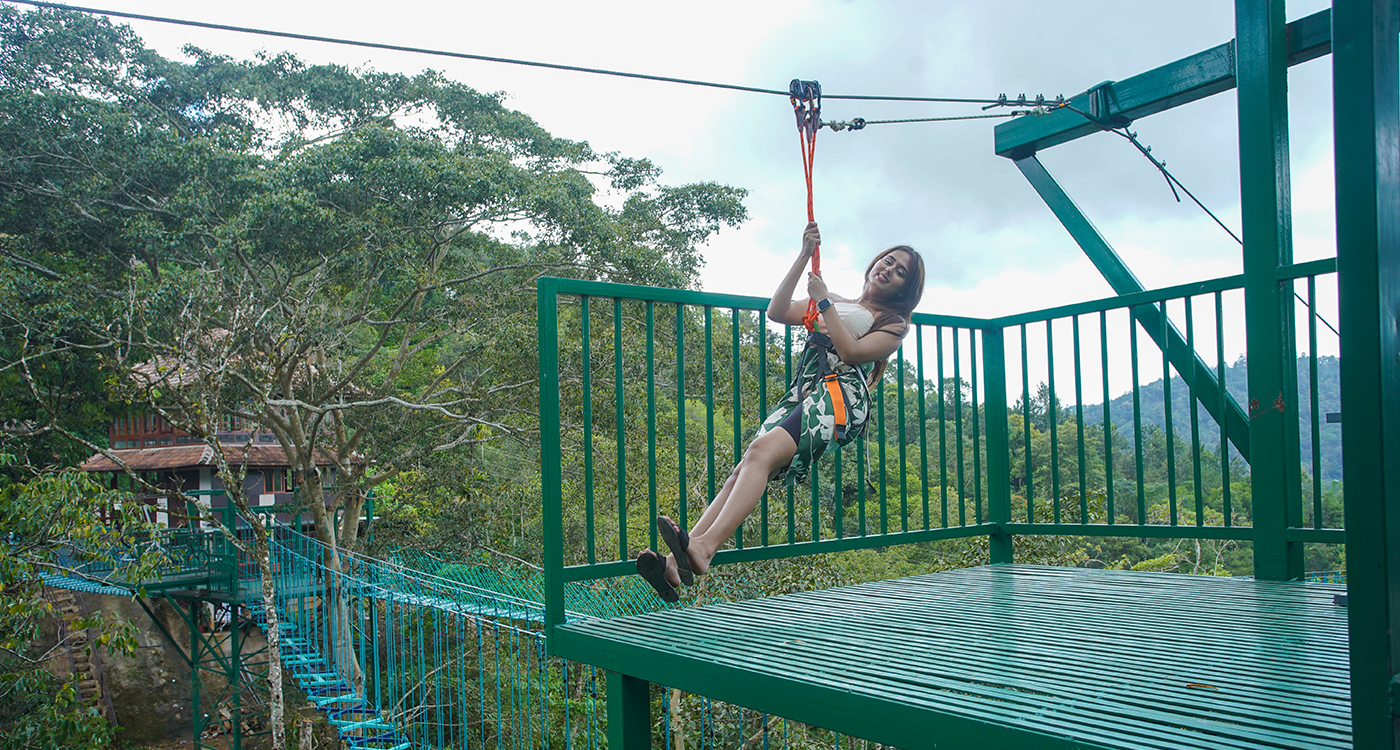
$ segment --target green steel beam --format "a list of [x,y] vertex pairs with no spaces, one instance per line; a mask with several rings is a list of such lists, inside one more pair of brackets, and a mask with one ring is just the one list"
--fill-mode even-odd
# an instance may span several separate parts
[[[1221,393],[1215,372],[1192,350],[1174,324],[1164,326],[1160,309],[1149,305],[1134,308],[1133,315],[1150,338],[1161,348],[1165,349],[1173,366],[1184,376],[1194,373],[1193,397],[1219,422],[1225,421],[1230,442],[1247,462],[1251,456],[1248,423],[1245,413],[1229,394],[1225,394],[1226,414],[1220,415]],[[1033,154],[1014,162],[1118,295],[1144,293],[1144,287],[1087,217]],[[1166,328],[1165,342],[1162,332]]]
[[[1130,121],[1157,113],[1234,88],[1236,81],[1234,41],[1226,43],[1107,86],[1108,117]],[[1098,132],[1101,128],[1071,109],[1059,109],[1040,117],[1020,117],[998,125],[995,129],[995,150],[998,155],[1014,159],[1023,158],[1043,149]],[[1324,10],[1287,24],[1287,63],[1294,65],[1328,54],[1331,50],[1330,10]],[[1070,105],[1082,111],[1089,111],[1089,96],[1087,92],[1071,98]]]
[[1303,545],[1286,539],[1286,528],[1302,526],[1298,404],[1294,339],[1292,282],[1279,282],[1278,268],[1292,263],[1285,14],[1283,0],[1238,0],[1236,7],[1236,34],[1240,160],[1249,408],[1250,461],[1253,508],[1255,576],[1260,579],[1287,580],[1303,576]]
[[644,680],[845,734],[909,750],[955,747],[979,748],[983,750],[1108,750],[1102,745],[1055,736],[1029,733],[1011,726],[944,713],[926,705],[904,703],[897,685],[893,685],[885,698],[848,692],[839,686],[822,686],[805,680],[799,663],[786,670],[753,670],[734,667],[618,641],[571,632],[567,626],[556,630],[550,641],[558,641],[557,651],[563,658],[613,671],[624,670],[639,682]]
[[1013,563],[1013,538],[1006,530],[1011,518],[1011,475],[1006,370],[1003,328],[992,328],[983,330],[983,359],[986,384],[985,397],[986,447],[988,482],[989,520],[998,526],[998,533],[989,535],[990,563]]
[[1400,55],[1396,52],[1400,23],[1395,0],[1338,0],[1335,5],[1334,116],[1338,266],[1340,294],[1342,431],[1348,578],[1352,716],[1355,748],[1400,748],[1400,729],[1392,712],[1392,680],[1400,664],[1400,639],[1394,630],[1400,622],[1400,329],[1400,119]]
[[537,281],[537,329],[540,405],[541,445],[540,450],[543,523],[543,559],[545,622],[546,635],[565,620],[563,565],[563,515],[559,388],[557,292],[561,279],[542,278]]
[[606,678],[608,727],[608,741],[610,750],[649,750],[651,744],[650,685],[647,681],[613,671],[609,671]]

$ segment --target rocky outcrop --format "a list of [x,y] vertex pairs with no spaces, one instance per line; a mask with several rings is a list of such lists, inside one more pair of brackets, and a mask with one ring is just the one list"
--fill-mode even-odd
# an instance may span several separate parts
[[[77,675],[80,694],[107,714],[121,728],[120,739],[131,743],[190,736],[192,725],[191,676],[187,658],[190,647],[190,630],[173,603],[163,599],[147,599],[146,604],[156,621],[131,597],[88,594],[59,589],[46,590],[65,621],[100,611],[107,616],[123,619],[136,626],[137,651],[131,656],[111,655],[103,649],[95,649],[93,657],[88,657],[88,633],[64,633],[62,623],[51,623],[43,635],[44,648],[57,644],[67,634],[69,647],[56,649],[47,667],[57,675]],[[200,674],[203,687],[200,710],[216,721],[229,691],[226,676],[205,669]],[[231,654],[231,636],[215,617],[214,632],[204,634],[225,655]],[[239,633],[245,642],[241,650],[245,655],[265,649],[265,640],[255,627]],[[188,615],[189,603],[178,603]],[[266,659],[265,653],[255,658]]]

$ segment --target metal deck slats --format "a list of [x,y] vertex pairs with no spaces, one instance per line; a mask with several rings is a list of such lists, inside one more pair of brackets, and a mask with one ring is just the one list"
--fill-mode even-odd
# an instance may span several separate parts
[[[1351,746],[1346,611],[1331,599],[1344,588],[1332,584],[1278,583],[1169,574],[997,565],[823,591],[563,626],[564,657],[617,652],[617,663],[600,665],[726,701],[724,674],[771,677],[792,694],[760,708],[775,708],[801,694],[837,707],[844,695],[909,706],[911,721],[964,720],[961,727],[988,727],[1032,733],[1025,746],[1040,744],[1166,750],[1181,748],[1347,748]],[[673,674],[638,674],[637,664],[668,665]],[[927,746],[947,743],[931,731]]]

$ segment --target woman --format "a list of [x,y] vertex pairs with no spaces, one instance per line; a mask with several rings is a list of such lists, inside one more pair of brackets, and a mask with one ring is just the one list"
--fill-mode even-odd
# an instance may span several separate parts
[[898,245],[879,253],[866,269],[862,293],[855,301],[829,293],[820,275],[807,273],[808,298],[793,300],[795,288],[821,238],[816,223],[809,223],[804,233],[801,252],[775,292],[768,307],[769,320],[787,325],[802,325],[809,298],[818,301],[820,333],[811,334],[796,379],[775,410],[763,422],[745,454],[689,534],[664,515],[658,518],[658,532],[672,553],[663,558],[652,550],[644,550],[636,562],[637,570],[667,602],[678,601],[677,586],[692,584],[694,574],[705,574],[714,555],[756,506],[768,482],[792,472],[799,483],[805,480],[809,468],[831,444],[845,444],[859,437],[870,410],[869,386],[879,381],[886,359],[896,351],[909,329],[910,315],[922,296],[925,277],[924,262],[910,246]]

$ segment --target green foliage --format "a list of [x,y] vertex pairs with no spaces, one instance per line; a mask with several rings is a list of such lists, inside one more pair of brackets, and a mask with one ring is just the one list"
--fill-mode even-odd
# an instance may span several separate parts
[[[0,255],[12,271],[0,302],[0,374],[59,366],[121,400],[157,408],[171,422],[217,448],[220,424],[231,417],[273,433],[288,455],[298,487],[326,542],[336,538],[322,509],[344,509],[351,530],[367,489],[408,472],[431,477],[456,498],[481,486],[443,478],[490,470],[484,455],[455,450],[508,439],[531,446],[536,430],[533,281],[548,274],[667,286],[690,286],[700,265],[699,247],[720,229],[746,220],[742,190],[712,183],[664,186],[654,165],[551,136],[527,116],[504,107],[500,94],[483,94],[432,71],[412,76],[305,63],[286,53],[241,62],[189,47],[184,62],[162,58],[126,29],[79,13],[0,9],[0,150]],[[92,431],[46,393],[60,389],[57,381],[36,388],[17,409],[31,425],[79,440]],[[327,461],[337,470],[334,494],[321,502]]]
[[[76,675],[69,681],[59,680],[42,667],[47,658],[66,644],[60,642],[45,654],[38,651],[42,627],[62,617],[43,594],[43,574],[78,575],[99,581],[114,579],[143,580],[152,577],[164,558],[140,544],[154,529],[143,513],[123,511],[122,495],[100,487],[86,474],[69,471],[45,474],[0,488],[0,750],[108,747],[114,731],[93,707],[79,703],[76,696]],[[98,614],[65,622],[68,631],[89,630],[96,634],[87,647],[130,655],[138,645],[131,624]]]

